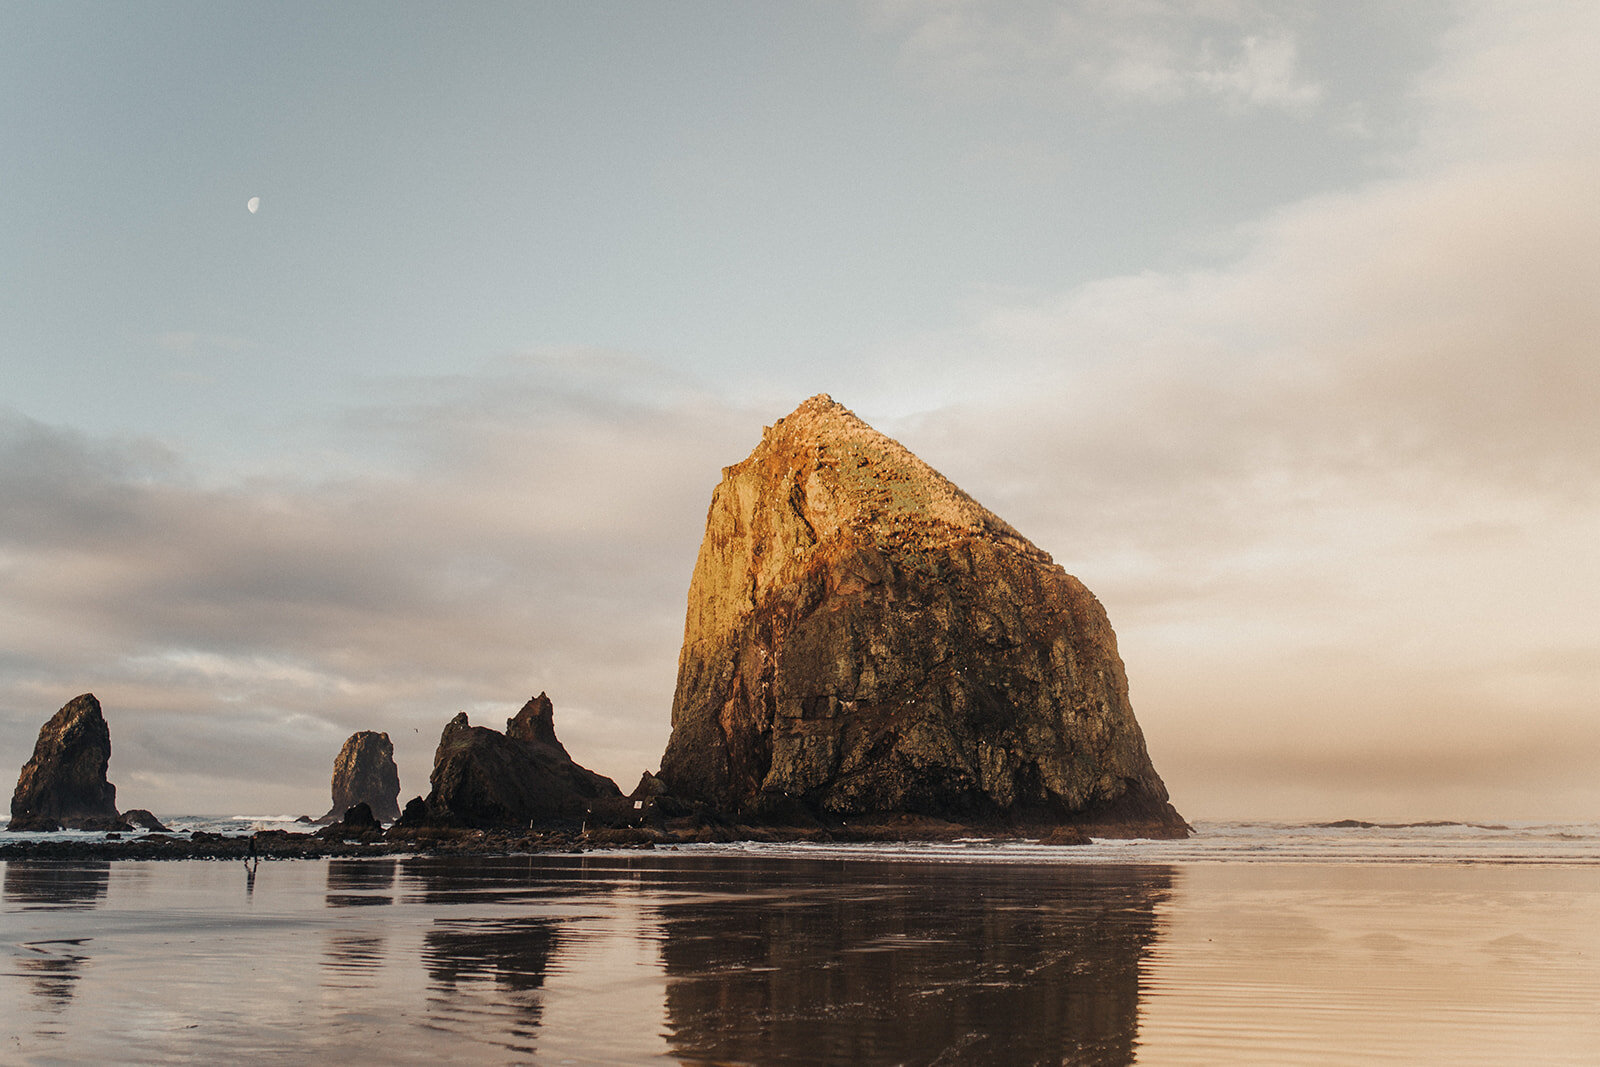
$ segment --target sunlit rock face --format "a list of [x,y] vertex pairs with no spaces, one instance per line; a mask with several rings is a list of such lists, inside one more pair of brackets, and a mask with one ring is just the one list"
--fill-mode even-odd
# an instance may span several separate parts
[[116,823],[115,787],[106,779],[111,747],[108,727],[96,696],[85,693],[66,704],[41,728],[32,757],[22,768],[11,804],[10,830],[51,830],[59,828],[104,828]]
[[393,745],[387,734],[373,731],[359,731],[346,740],[334,762],[331,784],[332,807],[320,821],[330,823],[342,819],[346,811],[360,803],[367,803],[375,818],[384,822],[393,822],[401,814],[398,803],[399,787],[398,771],[393,756]]
[[1106,614],[1094,596],[1050,557],[899,444],[877,432],[827,396],[816,396],[770,428],[748,459],[726,470],[713,496],[691,586],[669,741],[660,774],[673,795],[747,818],[910,812],[968,821],[1073,822],[1111,832],[1172,834],[1186,831],[1149,759],[1129,702],[1126,676]]
[[609,816],[624,803],[615,782],[575,763],[554,733],[552,701],[542,692],[508,721],[505,733],[470,725],[465,713],[458,714],[443,729],[430,780],[432,788],[425,802],[425,822],[432,825],[489,828],[518,828],[566,822],[580,824],[601,809]]

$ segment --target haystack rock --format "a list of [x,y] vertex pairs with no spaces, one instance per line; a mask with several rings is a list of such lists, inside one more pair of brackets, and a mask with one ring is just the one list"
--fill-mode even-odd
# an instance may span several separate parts
[[582,823],[596,813],[626,806],[614,781],[576,764],[556,737],[553,725],[553,705],[543,692],[507,721],[506,733],[471,725],[465,713],[459,713],[444,727],[430,779],[432,789],[425,802],[428,824],[449,826],[526,828],[533,824]]
[[692,581],[669,740],[659,774],[674,797],[731,816],[775,821],[908,813],[970,823],[1073,824],[1106,835],[1181,835],[1187,832],[1147,754],[1111,626],[1098,599],[1043,552],[903,447],[822,394],[769,428],[749,458],[725,470],[712,501]]
[[115,788],[106,778],[111,746],[108,726],[94,694],[84,694],[67,703],[40,730],[32,757],[22,768],[11,804],[10,830],[53,830],[59,828],[113,828],[119,823],[115,802]]
[[393,746],[388,734],[371,731],[360,731],[348,738],[335,759],[331,782],[332,808],[319,822],[330,823],[341,820],[349,809],[360,803],[366,803],[376,819],[389,823],[398,818],[400,811],[398,803],[399,787],[398,771],[393,756]]

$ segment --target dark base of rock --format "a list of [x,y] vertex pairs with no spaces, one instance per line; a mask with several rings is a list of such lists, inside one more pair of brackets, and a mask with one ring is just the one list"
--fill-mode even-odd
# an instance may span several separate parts
[[105,832],[128,832],[134,829],[134,825],[121,816],[93,816],[89,817],[56,819],[45,816],[25,816],[13,818],[6,829],[15,832],[55,832],[63,830],[75,830]]
[[312,834],[267,829],[248,836],[233,836],[197,831],[189,834],[156,832],[101,841],[8,841],[0,837],[0,860],[163,859],[299,859],[401,855],[497,855],[585,851],[601,849],[650,849],[658,846],[743,842],[908,843],[980,838],[1069,846],[1091,844],[1093,837],[1183,836],[1187,834],[1128,833],[1126,827],[1109,827],[1116,832],[1089,834],[1077,826],[1010,826],[976,825],[905,813],[854,818],[831,826],[731,823],[707,812],[636,824],[530,831],[392,825],[387,831],[368,825],[339,823]]
[[340,841],[376,841],[382,839],[383,828],[374,816],[371,806],[365,802],[360,802],[346,809],[341,820],[316,832],[314,836],[320,839]]
[[1080,844],[1095,839],[1185,839],[1193,829],[1167,801],[1129,796],[1079,812],[1042,809],[1000,813],[991,811],[891,812],[838,815],[820,811],[793,797],[765,797],[758,813],[740,814],[720,812],[705,804],[649,789],[642,783],[632,798],[638,809],[623,813],[633,822],[663,828],[693,824],[699,829],[737,827],[746,832],[718,840],[761,839],[759,835],[775,833],[807,837],[820,833],[830,840],[867,841],[936,841],[971,836],[1046,840],[1050,844]]

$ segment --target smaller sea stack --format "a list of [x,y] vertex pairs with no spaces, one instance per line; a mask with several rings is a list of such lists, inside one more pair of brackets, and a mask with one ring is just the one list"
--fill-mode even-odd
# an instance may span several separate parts
[[32,758],[22,768],[11,804],[10,831],[50,831],[63,828],[102,829],[118,824],[114,786],[106,780],[111,747],[108,728],[98,699],[91,693],[77,697],[60,709],[40,730]]
[[367,804],[375,818],[384,822],[393,822],[401,813],[398,805],[399,785],[398,772],[393,756],[393,745],[387,733],[360,731],[350,736],[343,745],[334,763],[331,785],[332,807],[318,822],[331,823],[341,820],[349,809],[361,803]]
[[575,763],[557,738],[553,726],[553,705],[543,692],[508,720],[505,733],[471,725],[465,712],[457,714],[443,729],[430,780],[431,791],[425,802],[427,825],[481,828],[519,828],[566,823],[581,824],[593,814],[626,805],[615,782]]

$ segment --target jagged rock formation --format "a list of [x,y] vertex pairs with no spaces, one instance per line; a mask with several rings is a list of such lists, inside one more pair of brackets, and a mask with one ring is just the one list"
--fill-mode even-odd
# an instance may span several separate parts
[[432,789],[425,802],[429,825],[487,828],[582,822],[598,811],[607,812],[627,806],[614,782],[575,763],[557,738],[553,726],[553,705],[543,692],[508,720],[505,734],[487,728],[471,726],[465,713],[458,713],[443,730],[430,779]]
[[10,830],[53,830],[61,828],[114,828],[120,825],[115,804],[115,788],[106,778],[110,752],[109,729],[97,699],[92,693],[79,696],[64,706],[41,728],[32,757],[22,768],[11,804]]
[[362,803],[367,804],[376,819],[389,823],[398,818],[400,811],[398,803],[399,787],[398,771],[393,756],[393,746],[387,734],[371,731],[360,731],[348,738],[335,759],[331,781],[332,807],[318,822],[331,823],[343,818],[348,809]]
[[669,741],[659,773],[673,796],[728,815],[777,821],[903,812],[967,821],[1074,823],[1105,833],[1184,833],[1188,827],[1169,803],[1129,704],[1126,676],[1105,611],[1093,595],[1042,551],[915,456],[825,396],[817,396],[771,427],[748,459],[727,469],[713,496],[691,586]]

